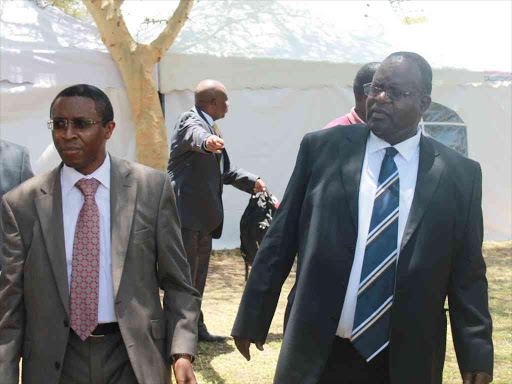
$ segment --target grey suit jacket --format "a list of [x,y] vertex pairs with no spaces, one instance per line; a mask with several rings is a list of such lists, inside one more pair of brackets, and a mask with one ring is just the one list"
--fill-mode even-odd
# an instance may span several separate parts
[[[33,176],[33,173],[31,168],[28,150],[20,145],[1,140],[0,141],[0,199],[4,194]],[[2,241],[0,236],[0,253],[2,248]],[[0,257],[0,271],[1,269],[1,259]]]
[[[197,322],[200,300],[198,292],[192,287],[189,268],[184,254],[174,196],[170,181],[166,174],[138,164],[111,157],[111,249],[115,302],[115,310],[124,342],[137,379],[142,384],[169,384],[171,355],[177,353],[195,354],[197,335]],[[59,167],[50,172],[33,178],[18,188],[4,195],[2,220],[4,243],[4,270],[0,278],[0,377],[3,384],[18,384],[18,361],[23,357],[22,377],[24,384],[58,384],[69,335],[69,300],[64,239],[60,171]],[[163,309],[160,301],[159,288],[164,291]]]
[[224,166],[223,173],[220,172],[220,164],[221,156],[207,151],[203,148],[203,144],[207,138],[215,133],[198,107],[193,107],[190,111],[183,113],[177,120],[171,140],[168,172],[172,180],[176,195],[178,210],[183,228],[208,233],[212,232],[213,238],[219,238],[222,232],[223,218],[223,207],[222,198],[223,184],[230,184],[239,189],[251,194],[258,176],[232,165],[226,149],[222,150]]
[[[338,325],[353,261],[357,237],[359,187],[368,131],[366,124],[336,127],[306,135],[301,145],[295,168],[281,204],[256,256],[232,332],[236,336],[262,341],[266,339],[282,286],[297,256],[296,281],[288,298],[288,320],[274,380],[275,384],[315,384],[323,372]],[[486,269],[481,250],[483,234],[481,203],[481,170],[479,164],[461,155],[430,138],[421,137],[417,183],[410,212],[403,236],[398,264],[390,333],[390,375],[392,384],[441,384],[445,350],[446,322],[444,303],[448,296],[453,338],[461,371],[484,371],[492,374],[493,362],[492,326],[488,308]]]

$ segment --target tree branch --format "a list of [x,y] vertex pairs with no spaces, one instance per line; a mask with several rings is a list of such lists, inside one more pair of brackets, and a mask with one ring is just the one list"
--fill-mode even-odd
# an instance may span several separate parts
[[150,44],[152,51],[154,63],[158,63],[173,43],[184,25],[193,6],[194,0],[180,0],[180,2],[172,17],[168,22],[166,27],[154,41]]
[[136,49],[137,44],[131,35],[123,19],[120,8],[124,0],[81,0],[84,4],[93,18],[104,43],[111,53],[114,59],[118,58],[121,54],[124,48],[129,48],[132,52]]

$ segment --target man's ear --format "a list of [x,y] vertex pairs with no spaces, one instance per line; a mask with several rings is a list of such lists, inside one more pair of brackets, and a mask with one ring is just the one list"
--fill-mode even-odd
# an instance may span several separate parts
[[432,100],[430,95],[423,95],[420,101],[420,111],[422,115],[425,113],[431,104]]
[[108,140],[112,135],[116,125],[114,121],[110,121],[104,126],[105,130],[105,139]]

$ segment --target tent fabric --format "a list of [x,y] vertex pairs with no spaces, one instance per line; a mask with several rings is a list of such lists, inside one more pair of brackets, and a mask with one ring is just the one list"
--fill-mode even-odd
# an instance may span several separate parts
[[[261,176],[280,200],[293,167],[300,142],[304,134],[321,128],[328,122],[346,113],[353,106],[352,81],[362,63],[381,60],[395,50],[412,50],[424,55],[434,68],[433,100],[457,114],[466,126],[468,156],[482,163],[484,181],[483,202],[486,240],[512,239],[512,187],[511,110],[512,98],[511,77],[511,2],[482,1],[452,2],[403,2],[407,7],[400,9],[382,1],[231,1],[196,2],[187,23],[168,53],[156,69],[159,90],[164,94],[164,108],[168,138],[178,115],[193,105],[193,88],[201,79],[214,78],[224,82],[229,91],[230,111],[219,123],[234,163]],[[135,160],[135,130],[121,76],[93,24],[78,21],[51,7],[42,10],[29,1],[1,2],[0,51],[0,137],[29,147],[35,172],[39,173],[58,165],[59,159],[46,126],[51,101],[58,92],[67,86],[82,82],[93,84],[103,89],[112,100],[117,126],[108,147],[113,155]],[[239,246],[239,223],[249,196],[233,188],[224,191],[225,221],[223,237],[214,243],[214,248],[231,248]],[[138,35],[150,42],[160,31],[149,28]],[[173,2],[156,1],[158,6]],[[126,7],[136,2],[125,2]]]
[[[169,133],[178,114],[192,106],[192,89],[203,78],[214,78],[224,83],[229,91],[230,111],[219,123],[234,163],[260,175],[280,199],[292,171],[300,140],[304,134],[321,128],[328,122],[346,113],[353,106],[352,83],[357,70],[366,62],[383,60],[390,52],[405,50],[418,52],[428,60],[434,72],[432,101],[461,118],[453,126],[434,124],[434,108],[425,124],[425,131],[481,163],[484,177],[483,204],[486,240],[512,239],[512,188],[511,111],[512,99],[511,76],[511,3],[477,1],[461,2],[410,2],[417,8],[410,12],[406,7],[397,9],[382,1],[344,2],[279,2],[257,1],[232,3],[228,1],[195,6],[186,25],[159,67],[160,91],[165,94],[166,125]],[[238,218],[242,215],[246,195],[227,187],[224,194],[226,216],[223,237],[213,245],[219,248],[237,246]],[[491,81],[494,71],[504,71],[499,81]],[[407,18],[418,23],[410,24],[403,22]],[[244,20],[243,28],[234,20]]]

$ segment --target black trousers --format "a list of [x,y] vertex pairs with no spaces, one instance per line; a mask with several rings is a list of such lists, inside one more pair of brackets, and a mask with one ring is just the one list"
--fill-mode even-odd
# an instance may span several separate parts
[[387,347],[376,356],[368,363],[357,351],[351,342],[347,339],[336,337],[334,342],[324,371],[317,384],[390,384],[389,373],[389,348]]
[[[182,237],[191,273],[192,284],[199,292],[202,298],[204,291],[207,277],[210,258],[212,247],[212,234],[182,228]],[[202,311],[201,311],[199,319],[199,327],[204,327],[204,319]]]

